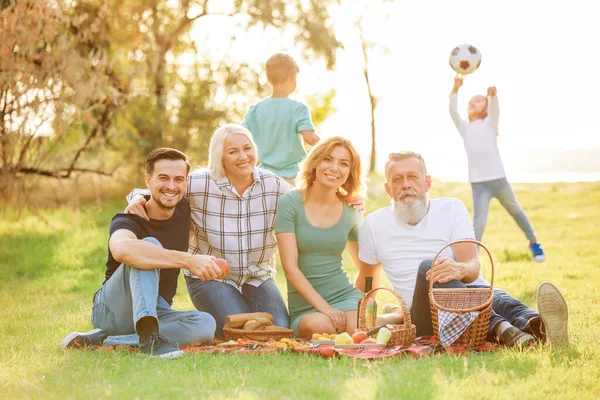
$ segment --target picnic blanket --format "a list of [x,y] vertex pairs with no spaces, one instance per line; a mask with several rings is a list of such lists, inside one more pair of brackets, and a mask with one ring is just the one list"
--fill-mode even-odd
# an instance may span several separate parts
[[[443,354],[462,355],[472,353],[478,353],[490,351],[494,351],[501,346],[488,342],[477,348],[468,348],[464,346],[451,346],[445,347],[436,342],[432,335],[416,338],[416,342],[410,345],[396,346],[382,349],[378,348],[338,349],[331,345],[321,345],[313,347],[279,348],[260,344],[242,344],[226,347],[216,346],[223,341],[215,341],[209,344],[201,343],[186,346],[181,348],[185,353],[248,354],[256,355],[277,353],[285,351],[327,357],[349,357],[361,359],[379,359],[397,356],[405,356],[417,358],[431,356],[435,354]],[[109,351],[125,347],[130,351],[137,351],[137,347],[117,346],[100,346],[98,350]]]

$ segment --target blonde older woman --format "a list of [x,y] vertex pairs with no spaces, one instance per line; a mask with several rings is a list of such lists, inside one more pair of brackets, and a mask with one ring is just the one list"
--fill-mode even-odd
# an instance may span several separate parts
[[[280,196],[291,190],[291,186],[272,172],[256,167],[257,157],[256,146],[249,131],[240,125],[229,124],[217,129],[211,138],[207,168],[194,171],[189,175],[189,183],[185,197],[191,206],[192,219],[189,251],[195,254],[204,254],[226,259],[230,265],[229,275],[224,279],[194,276],[184,271],[186,282],[191,299],[197,309],[209,313],[215,318],[217,325],[216,337],[221,337],[226,316],[239,313],[262,311],[273,314],[275,325],[289,327],[288,313],[282,295],[274,281],[276,270],[272,262],[276,244],[274,234],[275,216]],[[134,195],[145,192],[134,190],[132,203],[127,210],[146,218],[143,208],[144,201]]]

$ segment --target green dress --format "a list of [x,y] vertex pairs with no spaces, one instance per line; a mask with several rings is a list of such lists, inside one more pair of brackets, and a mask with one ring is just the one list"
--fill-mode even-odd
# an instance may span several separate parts
[[[341,311],[356,310],[358,301],[363,297],[363,293],[352,285],[342,265],[342,254],[346,246],[347,241],[358,241],[358,231],[362,218],[359,212],[345,204],[341,217],[332,227],[322,228],[313,226],[307,218],[300,191],[294,190],[282,196],[277,207],[276,228],[276,233],[290,232],[296,234],[296,238],[298,250],[298,267],[316,291],[333,307]],[[288,305],[290,316],[290,326],[298,335],[298,326],[301,319],[308,314],[316,312],[315,308],[300,295],[288,281]]]

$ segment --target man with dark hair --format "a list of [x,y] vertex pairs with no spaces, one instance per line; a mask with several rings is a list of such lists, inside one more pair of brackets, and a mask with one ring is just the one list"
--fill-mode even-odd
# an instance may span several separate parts
[[185,154],[175,149],[161,148],[151,151],[146,160],[146,184],[151,193],[145,207],[150,221],[133,214],[118,213],[111,221],[107,263],[104,283],[94,296],[91,321],[95,329],[86,333],[72,332],[62,342],[60,347],[69,348],[102,344],[110,334],[110,343],[131,343],[131,338],[139,343],[140,352],[159,358],[176,358],[184,353],[176,347],[200,341],[209,341],[213,339],[216,325],[212,316],[203,312],[194,311],[178,312],[171,308],[177,285],[177,278],[182,267],[204,280],[210,280],[220,277],[221,273],[212,256],[196,255],[187,252],[190,221],[190,207],[183,195],[187,188],[190,165]]

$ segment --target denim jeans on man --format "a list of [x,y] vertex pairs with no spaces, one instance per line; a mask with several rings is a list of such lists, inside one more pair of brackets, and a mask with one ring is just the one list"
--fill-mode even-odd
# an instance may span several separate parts
[[512,188],[506,178],[502,178],[495,180],[475,183],[471,183],[472,188],[473,206],[473,224],[476,240],[481,241],[485,228],[491,199],[495,197],[513,218],[525,235],[528,240],[534,239],[535,235],[532,227],[524,211],[517,201]]
[[191,300],[197,309],[211,314],[216,320],[216,337],[222,337],[225,320],[228,315],[252,312],[269,312],[274,318],[274,325],[289,328],[289,318],[287,309],[281,293],[273,279],[266,280],[258,287],[247,284],[243,285],[241,294],[234,286],[218,281],[202,281],[198,279],[186,276],[186,281]]
[[[506,321],[521,330],[528,333],[539,334],[533,331],[532,323],[539,318],[538,312],[528,307],[520,301],[509,295],[504,290],[494,288],[492,309],[488,329],[487,341],[494,341],[493,332],[497,324],[503,321]],[[416,336],[433,335],[429,296],[429,281],[426,280],[426,274],[431,268],[433,260],[425,260],[420,264],[416,282],[411,311],[411,318],[416,327]],[[484,288],[490,286],[472,285],[468,285],[456,280],[445,283],[435,283],[433,288]]]
[[[182,346],[197,342],[211,341],[214,337],[215,322],[211,315],[197,311],[174,311],[164,298],[158,295],[160,269],[146,270],[138,269],[125,264],[121,265],[95,295],[91,318],[93,327],[101,329],[114,336],[110,336],[104,341],[104,345],[139,345],[139,338],[135,330],[136,323],[143,317],[151,316],[157,318],[161,335],[165,337],[171,344]],[[162,247],[160,243],[154,238],[146,238],[142,240]]]

